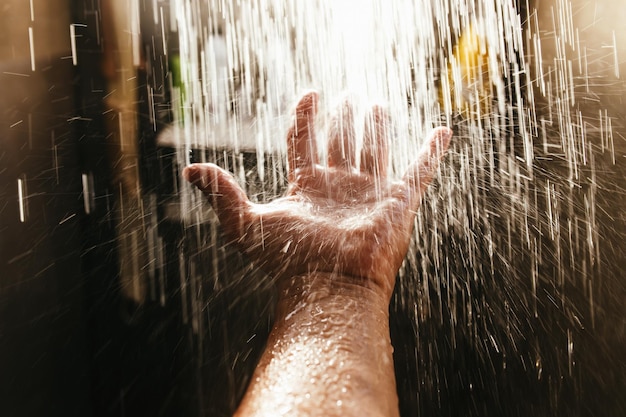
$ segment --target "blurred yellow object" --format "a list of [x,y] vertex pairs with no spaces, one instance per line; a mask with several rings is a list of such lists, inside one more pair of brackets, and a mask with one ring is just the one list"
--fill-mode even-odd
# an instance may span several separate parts
[[449,60],[445,75],[442,79],[442,85],[440,91],[440,101],[447,113],[460,113],[467,117],[476,117],[481,118],[489,114],[491,110],[491,102],[493,95],[493,85],[490,78],[488,47],[485,36],[480,33],[475,26],[469,26],[460,37]]

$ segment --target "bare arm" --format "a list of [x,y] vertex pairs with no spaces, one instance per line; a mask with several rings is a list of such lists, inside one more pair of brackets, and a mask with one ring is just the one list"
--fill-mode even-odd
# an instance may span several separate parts
[[398,416],[398,405],[388,321],[388,302],[377,290],[364,287],[348,278],[319,273],[293,278],[291,284],[282,289],[275,323],[266,348],[236,416],[263,416],[286,415],[315,416]]
[[185,170],[184,176],[203,191],[215,209],[226,237],[248,255],[250,259],[267,273],[278,278],[280,292],[275,324],[247,392],[236,416],[294,415],[305,416],[395,416],[399,413],[389,332],[388,307],[397,272],[406,254],[413,228],[414,217],[422,196],[437,169],[438,163],[448,146],[452,131],[445,128],[438,128],[421,150],[416,161],[407,171],[400,182],[387,179],[387,168],[389,117],[382,108],[374,106],[365,122],[363,146],[358,169],[356,163],[353,113],[349,102],[343,106],[336,117],[328,139],[329,158],[327,166],[318,165],[314,127],[318,96],[313,92],[304,95],[296,108],[294,123],[287,136],[289,165],[289,187],[285,196],[270,203],[262,205],[251,203],[229,173],[212,164],[192,165]]

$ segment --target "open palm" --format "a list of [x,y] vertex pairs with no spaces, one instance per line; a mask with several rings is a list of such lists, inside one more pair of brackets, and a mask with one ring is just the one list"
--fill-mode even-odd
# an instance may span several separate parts
[[349,279],[356,284],[381,287],[387,296],[391,296],[396,274],[407,252],[413,228],[415,212],[426,189],[436,172],[440,158],[446,153],[452,133],[448,128],[437,128],[419,152],[417,159],[398,182],[387,177],[389,117],[381,107],[374,105],[366,118],[361,151],[357,169],[354,111],[347,101],[334,118],[328,139],[328,165],[319,165],[314,128],[318,105],[318,94],[310,91],[301,98],[296,108],[294,122],[287,135],[288,149],[289,185],[285,196],[266,204],[253,204],[230,174],[214,164],[194,164],[186,168],[182,175],[204,192],[217,214],[226,237],[248,255],[250,260],[267,273],[278,278],[320,273]]

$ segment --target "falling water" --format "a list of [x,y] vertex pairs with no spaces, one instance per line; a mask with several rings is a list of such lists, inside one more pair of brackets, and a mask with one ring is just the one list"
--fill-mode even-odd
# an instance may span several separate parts
[[449,126],[456,132],[450,149],[416,216],[414,240],[399,275],[389,312],[400,407],[403,416],[626,416],[626,211],[626,107],[626,37],[624,0],[293,0],[4,0],[0,7],[0,338],[0,415],[231,415],[242,395],[273,323],[274,283],[224,240],[209,203],[179,175],[188,162],[212,161],[231,171],[253,201],[266,202],[283,193],[286,183],[285,133],[299,94],[313,88],[321,93],[320,131],[328,130],[329,115],[349,96],[360,113],[376,102],[387,107],[394,123],[389,172],[398,177],[415,157],[423,140],[436,125]]
[[[594,32],[591,26],[579,26],[586,13],[598,13],[603,4],[575,6],[562,0],[547,8],[507,0],[445,1],[420,2],[400,0],[290,2],[275,0],[246,2],[179,0],[175,7],[179,44],[180,82],[173,88],[177,121],[166,142],[177,148],[180,166],[193,161],[216,161],[232,172],[255,201],[266,201],[281,193],[285,185],[285,136],[293,104],[301,92],[311,88],[321,91],[321,108],[331,111],[346,93],[362,102],[386,103],[396,127],[391,149],[392,171],[398,175],[415,156],[421,142],[435,125],[446,125],[456,131],[452,148],[417,217],[415,239],[400,275],[392,306],[399,390],[404,412],[453,414],[461,408],[471,415],[512,414],[541,410],[547,414],[568,415],[584,407],[576,398],[584,392],[606,392],[625,383],[619,373],[597,374],[593,369],[624,360],[609,352],[623,339],[624,266],[612,265],[624,232],[613,206],[625,203],[618,163],[624,152],[623,111],[608,96],[624,97],[625,86],[620,77],[619,41],[625,37],[609,30]],[[264,284],[250,284],[249,269],[237,281],[235,271],[217,256],[228,256],[220,246],[216,228],[209,237],[196,238],[210,250],[215,289],[247,284],[235,299],[249,297]],[[214,221],[201,198],[188,187],[182,188],[188,236],[198,232],[198,225]],[[210,315],[212,299],[197,299],[189,314]],[[528,397],[506,404],[501,398]],[[616,326],[616,337],[606,336],[612,326]],[[326,114],[322,115],[319,128],[325,129]],[[208,260],[198,255],[197,264]]]
[[[1,415],[70,414],[212,416],[231,415],[241,397],[273,323],[274,284],[223,239],[215,216],[206,200],[180,177],[181,168],[191,162],[212,161],[228,169],[255,202],[271,201],[286,187],[286,133],[298,95],[312,88],[321,93],[318,129],[328,130],[329,115],[349,96],[361,113],[373,103],[385,104],[394,121],[389,172],[399,177],[435,125],[451,126],[455,133],[451,148],[416,217],[414,240],[399,274],[389,313],[400,407],[403,416],[626,416],[626,210],[626,106],[626,37],[624,0],[91,0],[5,0],[0,8],[0,103],[0,386]],[[327,150],[320,144],[321,161]]]

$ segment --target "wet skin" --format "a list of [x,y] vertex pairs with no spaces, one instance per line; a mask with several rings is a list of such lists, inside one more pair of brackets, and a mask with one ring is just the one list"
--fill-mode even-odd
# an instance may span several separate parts
[[315,133],[315,120],[318,108],[318,93],[309,91],[300,99],[295,111],[294,121],[287,134],[289,174],[289,185],[285,196],[266,204],[253,204],[230,174],[213,164],[194,164],[184,170],[183,175],[206,195],[217,214],[225,237],[249,257],[250,261],[278,280],[280,293],[274,327],[252,381],[236,415],[353,415],[392,416],[398,414],[391,344],[389,339],[388,306],[397,273],[406,254],[412,234],[415,214],[449,144],[452,133],[448,128],[436,128],[400,181],[387,176],[390,117],[382,106],[373,106],[364,120],[362,149],[357,162],[354,111],[350,102],[344,102],[333,119],[328,139],[328,160],[326,165],[319,165]]

